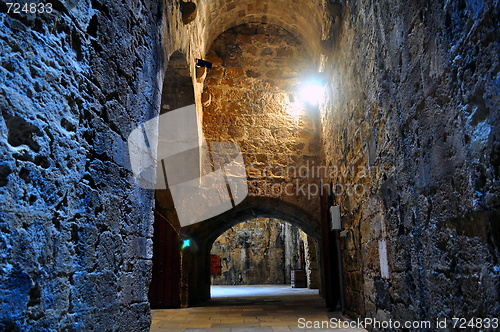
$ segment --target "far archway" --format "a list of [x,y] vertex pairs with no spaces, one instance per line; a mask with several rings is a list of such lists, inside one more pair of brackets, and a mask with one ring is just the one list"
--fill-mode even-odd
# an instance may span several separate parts
[[292,287],[303,288],[307,287],[315,289],[319,288],[319,277],[317,255],[315,241],[298,227],[284,220],[273,218],[255,218],[240,223],[228,229],[214,241],[211,251],[212,258],[220,258],[220,270],[216,265],[219,260],[212,260],[213,265],[211,269],[212,277],[212,285],[291,285]]
[[[210,299],[210,288],[211,284],[210,275],[210,254],[213,243],[219,236],[235,225],[245,221],[257,218],[272,218],[285,220],[294,225],[299,227],[313,239],[317,244],[317,248],[322,248],[320,229],[313,224],[311,215],[299,206],[276,198],[264,197],[248,196],[243,202],[232,209],[218,216],[205,221],[182,228],[182,232],[183,236],[188,236],[196,245],[188,249],[183,252],[183,277],[190,288],[184,290],[184,296],[188,299],[186,304],[193,305]],[[322,259],[321,252],[317,250],[319,267]]]

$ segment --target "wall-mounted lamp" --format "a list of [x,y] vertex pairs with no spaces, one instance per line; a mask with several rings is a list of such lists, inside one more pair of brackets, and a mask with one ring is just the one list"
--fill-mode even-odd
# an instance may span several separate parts
[[201,59],[196,59],[196,80],[198,83],[202,83],[206,77],[207,73],[207,69],[211,69],[212,67],[212,63]]
[[201,67],[206,67],[208,69],[212,69],[212,63],[208,61],[200,59],[196,59],[196,66]]

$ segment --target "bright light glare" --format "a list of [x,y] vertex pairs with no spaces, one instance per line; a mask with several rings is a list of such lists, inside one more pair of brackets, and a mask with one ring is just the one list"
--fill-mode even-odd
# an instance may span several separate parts
[[306,81],[300,86],[299,95],[300,101],[310,105],[317,106],[322,99],[324,94],[324,86],[321,85],[319,81],[311,79]]

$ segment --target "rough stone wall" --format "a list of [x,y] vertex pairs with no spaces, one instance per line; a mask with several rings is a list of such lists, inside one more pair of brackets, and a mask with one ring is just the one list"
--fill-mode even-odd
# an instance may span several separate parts
[[304,244],[304,250],[305,260],[306,266],[305,266],[307,281],[307,287],[311,289],[318,289],[320,286],[320,275],[318,258],[317,251],[317,245],[313,238],[302,232],[301,234],[301,238]]
[[139,331],[149,329],[150,319],[147,291],[151,270],[152,192],[135,186],[131,173],[126,140],[130,132],[138,125],[154,116],[158,110],[159,98],[156,92],[163,54],[160,44],[161,5],[154,1],[134,2],[82,1],[51,2],[54,12],[41,14],[7,13],[8,7],[3,0],[0,7],[0,226],[0,330],[15,331]]
[[[342,241],[348,311],[353,314],[396,320],[415,320],[457,317],[498,317],[500,305],[499,229],[500,145],[499,112],[500,108],[499,41],[499,4],[492,1],[455,1],[451,2],[401,1],[349,1],[333,52],[325,57],[325,71],[331,75],[330,91],[322,113],[323,139],[326,164],[351,170],[334,178],[336,203],[340,204],[346,237]],[[347,193],[345,189],[352,184],[362,184],[357,193]]]
[[290,284],[291,270],[299,268],[299,235],[300,229],[286,222],[275,219],[260,218],[238,224],[229,229],[216,240],[212,247],[212,253],[221,257],[222,275],[213,277],[213,285],[246,285],[269,284]]
[[284,259],[285,263],[284,268],[284,283],[288,284],[291,283],[291,271],[297,269],[304,268],[304,266],[301,266],[301,257],[300,236],[302,232],[300,228],[298,228],[289,223],[282,223],[281,232],[283,233],[284,243]]
[[318,196],[319,188],[317,184],[319,177],[311,173],[319,166],[319,156],[320,152],[318,114],[290,100],[290,95],[295,93],[301,78],[312,66],[310,58],[306,50],[293,35],[281,28],[270,24],[247,24],[228,30],[216,39],[206,58],[213,63],[213,68],[208,73],[202,98],[204,106],[203,129],[208,141],[224,141],[237,143],[240,147],[244,157],[247,172],[250,195],[257,196],[275,197],[300,206],[314,216],[318,214],[319,201]]

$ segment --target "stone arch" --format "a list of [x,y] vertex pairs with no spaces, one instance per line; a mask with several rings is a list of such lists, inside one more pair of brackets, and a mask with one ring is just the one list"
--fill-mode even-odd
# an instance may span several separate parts
[[[317,199],[311,204],[309,195],[300,195],[298,188],[306,187],[319,191],[320,186],[318,172],[314,172],[320,164],[319,155],[319,112],[298,105],[291,97],[296,96],[296,88],[303,79],[303,73],[310,68],[311,59],[304,45],[292,34],[275,24],[244,24],[226,31],[218,37],[211,47],[207,57],[213,64],[213,68],[207,75],[203,92],[203,126],[205,138],[210,142],[227,141],[238,144],[242,152],[247,170],[249,191],[254,195],[278,197],[282,200],[301,206],[313,216],[316,223],[319,219],[317,212],[319,207]],[[226,43],[232,47],[225,47]]]
[[[250,219],[257,218],[274,218],[286,221],[302,229],[307,234],[314,238],[316,241],[320,241],[320,229],[313,227],[312,216],[307,212],[298,206],[273,197],[262,197],[252,196],[247,198],[244,202],[223,214],[211,219],[205,223],[202,223],[209,231],[205,239],[211,246],[216,238],[235,225]],[[197,234],[205,234],[201,229]]]
[[[297,37],[297,32],[283,24],[257,19],[253,21],[235,21],[219,34],[215,35],[206,58],[214,64],[204,83],[203,102],[203,126],[205,136],[208,142],[228,141],[238,144],[244,157],[250,194],[242,203],[223,214],[206,221],[183,229],[198,245],[198,252],[189,257],[190,265],[196,267],[196,281],[190,280],[189,302],[194,303],[208,299],[210,295],[209,255],[213,242],[229,228],[241,222],[258,217],[281,219],[299,227],[319,244],[316,248],[321,248],[319,201],[318,195],[301,195],[297,188],[315,188],[319,194],[321,185],[319,177],[311,173],[311,167],[319,164],[319,150],[318,113],[310,111],[295,115],[287,111],[294,107],[290,95],[296,82],[300,80],[300,73],[311,66],[314,58],[307,49],[308,43],[303,39]],[[224,46],[218,49],[219,42],[227,39],[242,49],[241,56],[237,56],[237,61],[232,61],[233,55],[225,56]],[[280,59],[272,66],[257,67],[252,56],[258,54],[264,59],[275,55]],[[260,42],[269,36],[272,42],[267,44],[265,53],[251,51],[250,48],[259,49]],[[279,194],[272,192],[276,185],[281,188]],[[250,124],[249,117],[260,117]],[[298,170],[303,168],[307,170],[303,175]],[[284,188],[296,188],[288,193]],[[280,169],[287,175],[278,175]],[[244,100],[245,107],[239,107]],[[255,140],[263,142],[258,144]]]
[[[279,219],[299,228],[310,237],[314,240],[316,248],[319,249],[321,245],[321,230],[313,226],[313,216],[299,206],[279,199],[274,197],[263,197],[253,196],[247,198],[244,202],[231,210],[211,220],[216,223],[212,225],[212,232],[207,239],[207,245],[210,251],[210,249],[217,238],[229,229],[234,226],[245,221],[256,218],[272,218]],[[316,249],[316,254],[320,263],[321,261],[321,251]]]
[[295,35],[304,42],[316,57],[319,53],[323,30],[323,25],[324,9],[325,5],[324,0],[303,0],[288,2],[284,2],[268,0],[263,0],[256,3],[248,1],[216,0],[218,1],[201,0],[198,5],[198,16],[197,21],[199,24],[198,33],[203,36],[204,44],[202,48],[206,52],[212,43],[220,34],[229,29],[238,25],[249,23],[271,23],[282,27],[291,33]]
[[[321,230],[312,222],[313,216],[297,205],[272,197],[248,196],[243,202],[232,209],[220,215],[207,220],[201,223],[182,228],[182,232],[187,235],[197,243],[197,248],[192,252],[187,251],[183,253],[183,261],[193,269],[186,274],[186,279],[189,284],[189,294],[186,294],[187,302],[190,305],[210,299],[210,253],[212,245],[219,235],[223,234],[229,228],[241,222],[252,218],[263,217],[281,219],[299,227],[316,241],[318,248],[321,248]],[[321,255],[318,260],[321,261]]]

